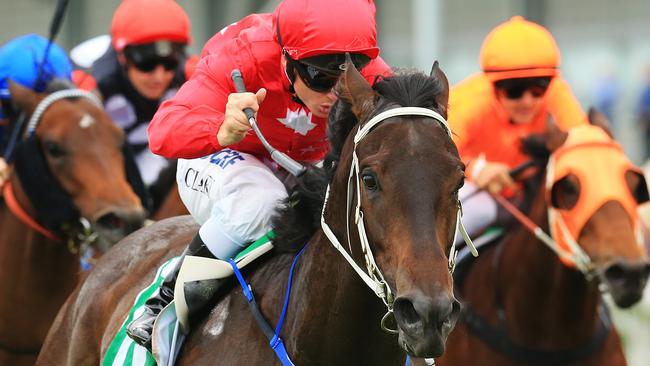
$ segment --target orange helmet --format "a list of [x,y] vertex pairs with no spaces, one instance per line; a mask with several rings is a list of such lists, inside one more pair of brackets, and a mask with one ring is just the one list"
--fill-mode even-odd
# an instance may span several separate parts
[[164,40],[179,43],[187,44],[191,42],[189,18],[182,7],[172,0],[124,0],[115,11],[111,25],[112,43],[115,50],[121,52],[127,45],[150,43],[155,41]]
[[488,34],[483,43],[480,54],[480,65],[485,74],[493,81],[515,78],[544,77],[552,77],[556,75],[560,62],[560,52],[552,35],[543,27],[535,23],[526,20],[520,16],[516,16],[499,25]]

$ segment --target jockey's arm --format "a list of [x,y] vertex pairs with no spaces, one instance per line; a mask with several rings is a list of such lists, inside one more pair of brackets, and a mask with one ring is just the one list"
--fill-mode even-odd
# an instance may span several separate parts
[[[216,136],[224,122],[229,95],[235,90],[229,77],[231,69],[237,67],[220,56],[210,55],[202,58],[191,78],[183,85],[175,96],[162,104],[154,116],[148,127],[149,146],[152,152],[170,158],[197,158],[221,150],[224,146],[220,145]],[[251,92],[250,96],[241,101],[242,105],[253,107],[258,104]]]

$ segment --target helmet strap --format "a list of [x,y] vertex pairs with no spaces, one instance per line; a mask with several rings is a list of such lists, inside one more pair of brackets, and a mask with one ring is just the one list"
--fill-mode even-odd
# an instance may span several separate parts
[[[294,84],[296,76],[295,68],[291,62],[286,62],[286,65],[284,69],[286,75],[289,81],[289,93],[290,91],[292,101],[301,105],[304,106],[306,105],[302,101],[297,95],[295,91]],[[282,48],[282,57],[288,57],[285,50]]]

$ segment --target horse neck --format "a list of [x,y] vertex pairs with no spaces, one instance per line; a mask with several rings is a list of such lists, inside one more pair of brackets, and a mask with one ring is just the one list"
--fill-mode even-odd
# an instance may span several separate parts
[[[0,329],[0,344],[29,349],[40,346],[50,325],[58,310],[77,282],[79,265],[76,256],[72,255],[64,244],[52,241],[36,232],[12,214],[4,204],[0,209],[0,314],[4,314]],[[12,180],[17,201],[28,210],[28,204],[16,178]]]
[[380,321],[386,310],[385,306],[364,283],[323,234],[318,232],[301,259],[301,264],[294,278],[295,290],[290,309],[296,312],[296,316],[289,320],[284,329],[293,329],[292,341],[287,339],[291,354],[298,355],[297,364],[330,365],[337,364],[353,364],[394,365],[404,361],[404,353],[397,347],[397,338],[381,330]]
[[[505,239],[505,246],[497,275],[497,282],[501,290],[501,296],[506,313],[508,333],[515,339],[529,345],[536,344],[547,346],[569,346],[587,340],[594,333],[598,320],[597,316],[600,297],[597,284],[587,281],[581,272],[568,268],[560,262],[559,257],[522,226],[518,229]],[[548,234],[547,208],[542,185],[533,203],[528,216]]]

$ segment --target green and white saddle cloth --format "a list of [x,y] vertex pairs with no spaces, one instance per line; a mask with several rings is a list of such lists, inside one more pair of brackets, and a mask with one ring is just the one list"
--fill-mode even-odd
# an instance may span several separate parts
[[[137,295],[133,306],[124,322],[110,344],[101,362],[101,366],[170,366],[174,364],[189,328],[187,317],[187,305],[184,298],[183,283],[193,281],[228,277],[233,274],[232,268],[228,262],[207,258],[191,256],[186,256],[178,276],[175,288],[175,300],[162,310],[155,323],[152,341],[153,354],[133,341],[126,333],[126,326],[144,311],[144,304],[158,289],[165,278],[175,267],[181,257],[175,257],[162,264],[157,271],[153,282]],[[271,240],[274,236],[271,231],[246,248],[235,257],[235,261],[240,269],[273,248]]]
[[[101,366],[153,366],[158,364],[153,356],[146,348],[139,345],[126,334],[126,327],[134,318],[138,316],[144,311],[143,306],[147,299],[151,297],[158,289],[168,273],[174,269],[181,257],[174,257],[161,265],[155,275],[154,281],[137,295],[134,304],[127,317],[109,346],[101,362]],[[160,363],[166,366],[167,364]]]

